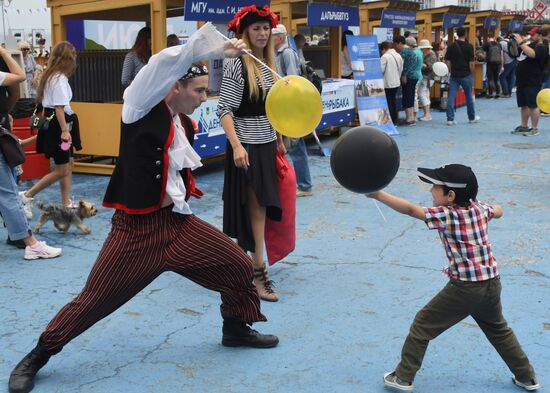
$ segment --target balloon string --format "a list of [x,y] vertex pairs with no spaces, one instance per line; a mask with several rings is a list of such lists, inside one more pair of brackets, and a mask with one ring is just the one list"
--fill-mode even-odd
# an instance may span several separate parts
[[[272,69],[266,64],[262,61],[253,55],[250,50],[244,50],[245,53],[254,59],[261,65],[268,69],[269,70],[280,79],[283,79],[283,77],[277,73],[277,72]],[[223,34],[216,30],[216,32],[226,40],[229,41],[230,39]]]
[[378,211],[385,222],[387,222],[387,221],[383,213],[380,208],[375,199],[372,199],[373,202]]

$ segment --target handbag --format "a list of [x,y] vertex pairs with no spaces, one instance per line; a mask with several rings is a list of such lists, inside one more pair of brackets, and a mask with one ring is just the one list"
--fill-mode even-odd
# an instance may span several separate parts
[[23,147],[20,142],[18,138],[9,131],[3,127],[0,127],[0,149],[9,167],[13,168],[24,163],[26,159]]
[[30,124],[29,126],[31,130],[35,130],[38,132],[42,131],[46,131],[48,130],[50,121],[54,118],[55,114],[55,112],[54,112],[48,117],[44,116],[40,116],[36,114],[37,108],[36,106],[35,108],[32,115],[31,116]]
[[295,249],[296,237],[296,225],[295,221],[296,213],[296,176],[293,168],[283,154],[277,151],[276,156],[276,162],[278,189],[282,212],[282,216],[281,221],[276,221],[267,217],[265,224],[265,240],[268,262],[270,266],[284,258]]

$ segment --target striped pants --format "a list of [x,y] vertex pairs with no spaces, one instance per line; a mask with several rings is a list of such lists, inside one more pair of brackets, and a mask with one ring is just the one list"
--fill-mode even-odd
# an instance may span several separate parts
[[228,237],[214,227],[194,216],[174,213],[167,207],[152,213],[143,215],[130,215],[118,210],[112,217],[112,228],[93,267],[83,290],[75,299],[63,307],[48,325],[40,337],[40,344],[52,354],[62,351],[63,346],[127,302],[163,272],[172,271],[182,275],[206,288],[220,292],[222,303],[221,308],[222,316],[235,318],[248,323],[267,320],[260,312],[260,302],[253,280],[253,265],[251,259]]

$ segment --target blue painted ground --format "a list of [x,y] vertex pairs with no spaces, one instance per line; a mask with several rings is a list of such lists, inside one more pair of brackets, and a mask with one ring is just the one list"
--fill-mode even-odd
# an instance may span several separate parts
[[[310,156],[315,185],[313,197],[298,200],[297,232],[298,242],[296,252],[270,269],[282,300],[275,304],[262,303],[269,322],[255,326],[262,331],[279,335],[280,346],[269,350],[222,348],[219,296],[171,273],[163,275],[130,302],[72,342],[40,372],[35,392],[88,392],[100,393],[123,392],[260,392],[271,393],[304,392],[383,392],[382,373],[395,367],[402,344],[415,313],[446,283],[440,272],[446,261],[437,233],[427,230],[424,224],[381,206],[386,223],[370,200],[343,190],[332,177],[327,157]],[[458,126],[447,127],[443,113],[435,112],[433,122],[399,130],[403,133],[396,139],[401,152],[401,169],[387,190],[421,204],[431,204],[430,188],[415,176],[415,168],[460,161],[475,168],[480,184],[479,199],[504,205],[504,218],[493,221],[490,234],[502,277],[504,313],[537,370],[542,386],[550,386],[550,321],[549,296],[550,211],[547,198],[550,193],[550,119],[542,118],[540,137],[513,136],[508,132],[518,124],[519,113],[514,100],[477,100],[480,124],[468,125],[464,107],[457,113]],[[94,232],[86,237],[73,229],[66,236],[58,233],[47,223],[40,237],[65,249],[61,258],[45,261],[23,261],[21,251],[5,246],[6,231],[0,228],[0,392],[5,392],[10,369],[34,346],[38,335],[57,310],[79,292],[110,227],[111,210],[100,208],[97,216],[88,221]],[[520,391],[511,382],[509,371],[472,320],[467,319],[432,342],[414,385],[417,392],[495,393]],[[198,183],[207,196],[193,203],[195,214],[220,227],[223,167],[217,164],[199,173]],[[99,204],[109,178],[76,174],[74,178],[74,195]],[[60,197],[57,185],[39,195],[44,201],[55,201]],[[336,138],[324,137],[323,142],[330,146]]]

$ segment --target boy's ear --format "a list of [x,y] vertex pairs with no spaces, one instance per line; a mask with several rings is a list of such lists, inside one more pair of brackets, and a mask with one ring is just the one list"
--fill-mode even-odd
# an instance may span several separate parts
[[450,203],[454,202],[454,201],[456,198],[456,194],[453,190],[449,190],[449,193],[447,195],[448,200]]

